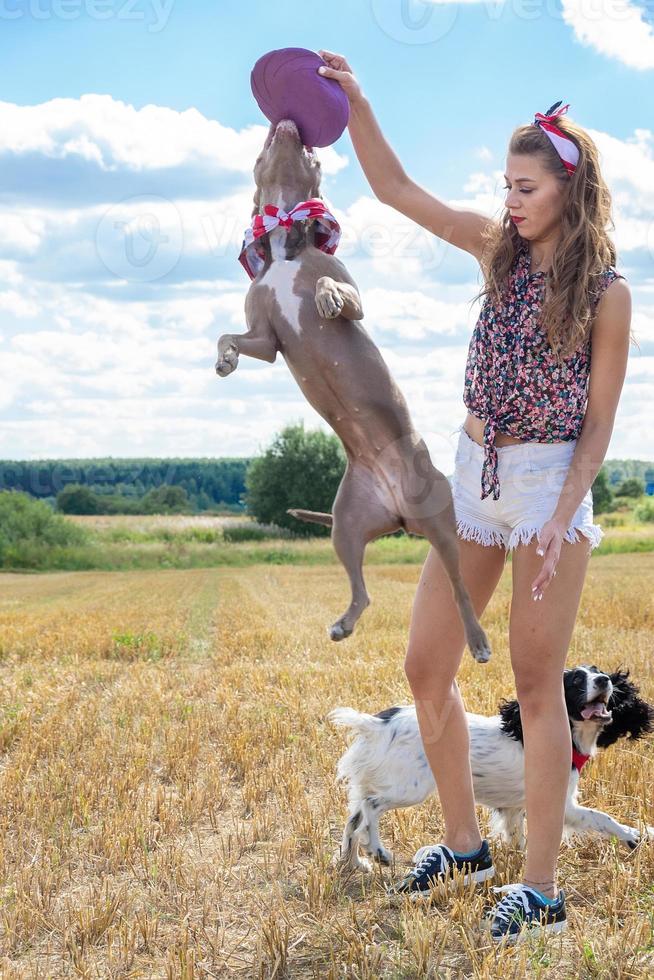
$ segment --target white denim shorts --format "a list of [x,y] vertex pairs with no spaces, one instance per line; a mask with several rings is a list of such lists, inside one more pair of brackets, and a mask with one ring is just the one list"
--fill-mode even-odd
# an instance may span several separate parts
[[[500,496],[496,501],[491,495],[481,500],[481,477],[484,449],[461,428],[457,447],[452,489],[458,536],[463,539],[476,541],[484,545],[500,545],[509,551],[519,544],[528,544],[553,514],[575,450],[576,440],[554,443],[529,442],[497,447]],[[590,488],[573,517],[564,539],[571,542],[579,541],[578,531],[589,539],[591,550],[599,544],[603,536],[603,530],[593,522],[593,502]]]

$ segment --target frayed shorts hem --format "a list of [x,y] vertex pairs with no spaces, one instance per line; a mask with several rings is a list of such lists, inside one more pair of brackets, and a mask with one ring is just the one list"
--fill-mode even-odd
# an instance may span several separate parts
[[[528,545],[535,535],[538,540],[540,532],[545,521],[538,524],[526,524],[515,527],[509,532],[504,532],[467,519],[457,519],[457,534],[461,539],[476,542],[485,546],[497,546],[504,547],[506,551],[513,551],[517,545]],[[571,525],[564,535],[564,540],[572,543],[579,542],[579,532],[589,540],[591,551],[599,545],[604,535],[603,529],[599,525],[591,524]]]

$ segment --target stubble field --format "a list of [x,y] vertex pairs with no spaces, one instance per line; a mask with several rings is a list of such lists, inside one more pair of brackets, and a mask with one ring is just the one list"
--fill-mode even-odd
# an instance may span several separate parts
[[[268,566],[0,575],[0,821],[0,975],[9,980],[28,977],[335,978],[466,977],[647,977],[654,972],[654,844],[644,843],[632,852],[616,842],[590,838],[561,848],[559,882],[567,891],[569,928],[563,936],[498,952],[479,936],[478,921],[491,900],[487,885],[472,894],[462,889],[430,907],[388,903],[383,884],[404,871],[416,847],[438,838],[442,830],[437,800],[382,818],[382,838],[395,854],[396,868],[344,875],[331,868],[346,813],[345,793],[333,776],[347,739],[325,719],[330,708],[344,704],[372,712],[411,699],[402,668],[411,606],[421,566],[380,564],[366,569],[372,602],[351,639],[335,645],[325,631],[348,602],[347,580],[340,566]],[[606,670],[625,665],[647,699],[653,701],[654,554],[611,554],[592,559],[567,665],[594,663]],[[581,798],[628,823],[652,822],[651,789],[654,772],[654,739],[615,745],[584,768]],[[467,709],[492,714],[501,696],[514,697],[507,642],[510,566],[483,620],[494,650],[490,664],[477,665],[466,650],[458,678]],[[495,842],[496,885],[519,878],[522,854]],[[486,811],[478,809],[483,833],[488,830]]]

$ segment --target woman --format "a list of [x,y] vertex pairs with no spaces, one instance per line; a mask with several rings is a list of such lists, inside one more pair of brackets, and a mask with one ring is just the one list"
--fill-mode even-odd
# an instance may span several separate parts
[[[449,207],[409,179],[386,140],[345,58],[322,50],[326,66],[319,72],[340,82],[350,101],[349,133],[361,165],[377,198],[480,261],[486,298],[470,343],[463,396],[468,413],[459,435],[453,490],[462,573],[478,615],[483,612],[500,579],[508,551],[512,551],[512,598],[509,629],[510,653],[524,734],[528,846],[523,880],[494,890],[506,893],[484,920],[492,939],[514,941],[533,927],[559,932],[566,926],[565,895],[555,882],[572,751],[562,676],[590,553],[603,534],[593,522],[591,486],[605,456],[626,371],[632,302],[627,284],[613,267],[616,251],[607,235],[611,198],[599,170],[597,148],[584,130],[562,117],[568,107],[535,116],[534,122],[514,130],[508,147],[505,210],[498,223],[476,212]],[[456,867],[478,882],[494,875],[488,840],[482,840],[476,817],[465,712],[455,677],[465,647],[462,625],[437,553],[430,547],[414,600],[405,670],[415,700],[421,736],[437,785],[445,826],[444,836],[391,892],[428,894],[434,879],[451,880]]]

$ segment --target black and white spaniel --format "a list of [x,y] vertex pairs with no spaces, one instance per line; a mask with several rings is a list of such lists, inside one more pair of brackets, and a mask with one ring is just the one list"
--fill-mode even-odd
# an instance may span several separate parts
[[[349,811],[341,845],[340,862],[347,867],[370,870],[370,862],[360,856],[358,846],[385,866],[392,862],[392,854],[382,844],[379,835],[379,817],[388,810],[419,804],[437,788],[424,751],[414,705],[390,707],[373,716],[342,706],[328,713],[331,721],[359,733],[339,761],[336,778],[347,782]],[[565,813],[564,840],[577,834],[598,833],[609,838],[613,835],[633,848],[641,839],[641,831],[597,810],[581,806],[577,799],[579,776],[585,761],[622,738],[640,739],[654,727],[654,707],[638,696],[639,688],[629,680],[629,670],[602,673],[596,666],[584,665],[564,670],[564,689],[572,737],[573,753]],[[467,712],[470,735],[470,758],[476,802],[491,808],[491,834],[523,848],[525,807],[523,735],[518,701],[502,699],[498,715],[490,717]],[[419,861],[431,844],[417,850],[413,861]],[[654,838],[654,827],[645,826],[644,835]]]

